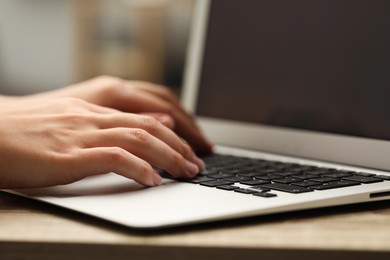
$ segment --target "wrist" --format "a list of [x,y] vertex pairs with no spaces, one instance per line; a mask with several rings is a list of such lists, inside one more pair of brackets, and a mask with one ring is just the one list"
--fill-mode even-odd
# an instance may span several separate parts
[[20,97],[18,96],[12,96],[4,95],[0,95],[0,102],[15,101],[20,99]]
[[9,100],[7,96],[1,95],[0,96],[0,102],[6,101]]

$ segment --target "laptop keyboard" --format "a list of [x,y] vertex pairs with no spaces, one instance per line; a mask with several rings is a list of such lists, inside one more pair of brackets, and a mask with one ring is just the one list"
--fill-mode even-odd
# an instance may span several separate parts
[[278,196],[272,191],[277,191],[295,194],[332,189],[368,184],[386,181],[390,181],[390,176],[361,172],[350,171],[327,168],[275,161],[233,156],[229,155],[215,154],[202,158],[206,164],[206,169],[199,174],[196,178],[188,180],[179,180],[207,187],[257,196],[266,198],[270,198]]

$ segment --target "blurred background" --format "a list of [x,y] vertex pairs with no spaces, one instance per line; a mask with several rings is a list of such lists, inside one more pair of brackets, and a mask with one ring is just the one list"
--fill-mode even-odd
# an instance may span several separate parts
[[15,95],[28,94],[57,88],[88,79],[98,75],[110,75],[128,79],[144,80],[166,85],[177,91],[181,90],[182,78],[190,23],[194,0],[31,0],[0,0],[0,93]]

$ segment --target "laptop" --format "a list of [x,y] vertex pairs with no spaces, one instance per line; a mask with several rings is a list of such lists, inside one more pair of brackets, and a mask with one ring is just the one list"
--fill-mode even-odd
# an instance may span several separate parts
[[390,2],[386,0],[341,0],[337,1],[285,0],[197,0],[196,5],[183,93],[183,101],[187,109],[195,114],[207,136],[216,143],[215,153],[206,157],[207,169],[193,180],[174,180],[167,175],[160,187],[146,188],[133,181],[112,173],[87,178],[72,184],[45,188],[9,190],[13,193],[83,213],[133,228],[142,229],[155,229],[317,208],[390,199],[390,25]]

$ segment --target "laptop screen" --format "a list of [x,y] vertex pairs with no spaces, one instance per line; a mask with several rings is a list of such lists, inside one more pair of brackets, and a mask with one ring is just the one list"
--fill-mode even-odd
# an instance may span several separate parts
[[390,140],[390,0],[339,0],[335,1],[289,0],[214,0],[212,3],[204,55],[197,108],[197,115],[297,129],[301,129],[386,140]]

